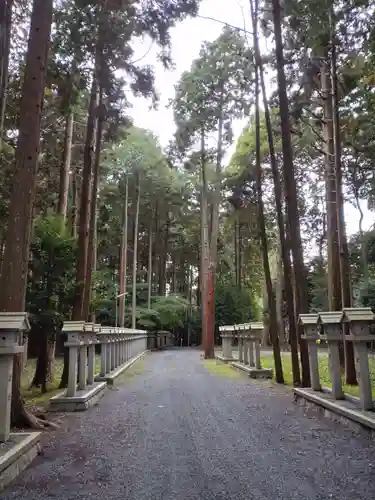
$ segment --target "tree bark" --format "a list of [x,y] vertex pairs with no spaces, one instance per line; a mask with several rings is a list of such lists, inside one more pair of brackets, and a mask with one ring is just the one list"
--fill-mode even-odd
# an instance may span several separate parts
[[67,215],[68,201],[71,158],[73,134],[74,116],[70,111],[66,118],[65,130],[64,145],[63,161],[60,170],[59,200],[58,205],[58,213],[61,217],[63,222],[63,226],[64,228]]
[[166,212],[166,217],[164,233],[162,244],[160,245],[159,264],[159,295],[164,296],[166,295],[166,269],[168,250],[169,233],[170,227],[169,212],[169,208],[167,205]]
[[40,387],[42,393],[47,393],[47,383],[52,382],[53,376],[53,366],[55,359],[56,333],[51,331],[51,325],[43,325],[41,331],[37,332],[38,336],[38,348],[39,352],[37,357],[36,370],[30,387]]
[[72,316],[72,320],[87,320],[84,316],[83,306],[85,291],[85,284],[88,254],[89,227],[91,202],[92,166],[92,160],[94,135],[96,116],[97,87],[95,77],[92,83],[87,123],[85,144],[84,151],[84,160],[81,189],[80,211],[77,258],[75,292]]
[[119,310],[119,325],[124,328],[125,322],[125,309],[126,299],[127,275],[127,264],[128,242],[128,200],[129,196],[128,181],[128,177],[126,174],[125,181],[125,192],[124,209],[124,213],[122,233],[121,247],[120,264],[120,287]]
[[[337,214],[339,257],[341,281],[341,302],[343,308],[351,307],[352,303],[350,280],[350,270],[349,255],[345,223],[344,206],[344,202],[342,186],[341,142],[338,89],[337,64],[337,58],[334,28],[332,25],[333,21],[333,13],[331,13],[331,29],[332,47],[331,51],[332,93],[333,117],[333,128],[335,160],[336,186],[336,194]],[[354,350],[352,342],[344,341],[345,368],[346,384],[357,385],[357,380],[355,364]],[[348,325],[344,323],[344,334],[348,333]]]
[[269,317],[270,335],[273,348],[273,352],[275,368],[275,378],[278,383],[284,383],[283,370],[282,366],[279,339],[277,329],[276,307],[272,284],[268,253],[268,246],[262,194],[262,180],[261,157],[260,132],[259,92],[259,69],[256,64],[255,87],[255,103],[256,137],[256,169],[255,173],[259,223],[260,237],[262,249],[263,260],[263,264],[267,293],[269,309]]
[[[32,10],[30,30],[20,111],[19,128],[12,190],[9,207],[9,223],[7,227],[5,248],[0,290],[0,310],[7,312],[21,312],[25,310],[25,302],[33,204],[34,200],[40,145],[40,132],[48,51],[52,20],[53,4],[52,0],[34,0]],[[12,426],[28,426],[41,427],[37,420],[26,411],[21,394],[22,355],[14,355],[12,390]]]
[[77,234],[78,212],[77,202],[78,198],[78,179],[77,166],[74,166],[72,173],[71,180],[71,187],[72,199],[71,214],[70,216],[71,220],[70,225],[71,223],[71,229],[70,227],[71,234],[74,239],[77,239]]
[[209,306],[208,302],[210,262],[209,233],[208,208],[208,191],[206,170],[205,143],[204,131],[202,128],[201,137],[201,250],[201,303],[202,325],[202,340],[205,358],[210,356],[210,349],[207,338]]
[[[296,289],[296,304],[295,315],[297,319],[300,313],[307,313],[309,310],[308,302],[307,281],[306,271],[304,265],[299,213],[297,198],[297,189],[294,171],[293,158],[293,153],[291,139],[291,130],[285,73],[284,69],[285,65],[281,25],[281,13],[280,0],[272,0],[272,8],[276,51],[277,75],[281,128],[283,160],[283,169],[285,188],[285,203],[288,225],[288,232],[290,236],[290,245],[293,258],[293,266],[294,278]],[[308,357],[307,344],[301,337],[301,328],[297,328],[301,354],[302,376],[302,385],[309,387],[310,383],[309,361]]]
[[281,257],[284,271],[284,282],[287,305],[287,309],[289,328],[289,338],[291,349],[293,384],[298,387],[301,383],[298,353],[298,340],[294,302],[293,298],[292,271],[289,246],[287,242],[285,231],[282,198],[282,186],[279,171],[277,164],[275,150],[271,119],[266,92],[264,77],[263,64],[260,53],[257,26],[256,22],[257,14],[254,10],[252,0],[250,0],[250,5],[253,21],[254,42],[255,54],[259,71],[260,83],[261,87],[267,132],[271,167],[273,179],[277,221],[279,233]]
[[147,304],[149,311],[151,308],[152,285],[152,264],[153,258],[152,260],[153,250],[153,230],[152,232],[153,221],[151,217],[150,228],[149,226],[148,251],[148,268],[147,273],[148,287],[147,300]]
[[321,71],[321,85],[323,104],[323,133],[325,141],[325,175],[326,197],[327,225],[327,243],[328,265],[328,306],[330,311],[338,311],[342,309],[341,296],[340,263],[339,249],[337,200],[335,165],[335,157],[333,131],[333,114],[330,79],[330,64],[324,61]]
[[[92,165],[92,155],[94,147],[94,138],[96,119],[97,95],[97,89],[96,80],[94,76],[91,88],[85,139],[83,168],[80,197],[79,220],[79,224],[77,248],[77,256],[74,299],[72,313],[72,320],[82,320],[87,321],[87,315],[84,310],[85,292],[85,285],[87,269],[89,246],[90,216],[91,209],[92,183],[93,170]],[[60,384],[60,388],[66,388],[68,383],[69,363],[68,349],[64,348],[64,364],[62,376]]]
[[100,158],[102,141],[104,117],[102,89],[100,87],[98,94],[99,94],[96,133],[94,166],[91,199],[90,215],[89,234],[86,274],[84,289],[83,312],[83,318],[88,321],[91,299],[92,289],[93,264],[95,259],[94,255],[97,251],[95,247],[95,239],[97,219],[97,197],[100,174]]
[[12,12],[14,0],[2,0],[2,4],[0,8],[0,84],[0,153],[2,153],[4,136],[4,123],[7,95],[9,64],[12,20]]
[[132,290],[132,328],[135,329],[136,327],[136,317],[137,295],[137,262],[138,240],[138,228],[139,222],[140,200],[140,174],[138,174],[137,189],[136,207],[134,227],[133,257],[133,267]]

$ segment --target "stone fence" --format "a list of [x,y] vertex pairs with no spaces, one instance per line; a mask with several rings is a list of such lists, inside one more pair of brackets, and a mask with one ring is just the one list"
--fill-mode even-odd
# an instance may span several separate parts
[[[336,404],[333,408],[330,402],[337,403],[339,409],[338,413],[345,413],[345,408],[351,410],[359,409],[365,412],[375,410],[372,394],[373,387],[370,373],[368,344],[374,341],[375,336],[369,332],[374,320],[374,314],[370,308],[347,308],[342,311],[326,312],[310,314],[301,314],[298,321],[303,328],[308,348],[310,367],[311,389],[295,389],[295,393],[334,411]],[[355,365],[359,388],[359,399],[346,394],[344,394],[339,355],[340,344],[345,340],[353,344],[355,359]],[[326,341],[328,350],[330,379],[332,388],[328,389],[321,386],[319,370],[317,342],[321,339]]]
[[[115,379],[147,350],[147,332],[142,330],[103,326],[82,321],[66,321],[63,327],[63,332],[67,334],[67,341],[65,345],[69,350],[69,363],[68,386],[65,392],[50,399],[50,411],[72,411],[83,410],[96,402],[107,384],[113,384]],[[96,348],[100,344],[100,373],[95,375],[96,359]]]
[[148,333],[148,338],[147,343],[148,349],[152,350],[165,348],[166,347],[170,347],[174,345],[174,339],[173,334],[167,331],[161,331],[157,332]]
[[[247,372],[253,378],[259,377],[266,378],[272,377],[272,369],[262,368],[261,361],[260,351],[264,325],[260,322],[250,322],[252,323],[233,325],[227,325],[219,327],[220,335],[222,339],[222,354],[216,356],[218,359],[227,363],[229,362],[235,367]],[[233,358],[233,342],[236,337],[238,340],[238,359]]]

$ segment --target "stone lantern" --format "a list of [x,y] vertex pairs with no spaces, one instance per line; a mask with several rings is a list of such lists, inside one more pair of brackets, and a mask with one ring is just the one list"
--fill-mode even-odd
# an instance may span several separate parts
[[323,332],[320,337],[326,341],[328,346],[329,366],[331,376],[332,390],[332,395],[335,400],[339,400],[344,399],[344,393],[342,388],[341,373],[339,354],[340,342],[343,341],[342,327],[341,322],[343,318],[343,311],[331,311],[329,312],[322,312],[318,314],[318,325],[322,326]]
[[232,349],[232,340],[233,334],[232,336],[233,327],[231,326],[225,325],[218,328],[221,333],[222,341],[222,360],[225,362],[231,361],[233,360]]
[[252,336],[254,340],[255,346],[255,368],[258,369],[262,369],[261,362],[260,349],[262,338],[264,327],[263,323],[261,322],[252,322],[250,323]]
[[64,345],[69,349],[69,367],[68,380],[67,397],[73,397],[76,395],[77,387],[78,353],[83,345],[81,335],[83,334],[85,327],[85,321],[68,321],[64,323],[62,331],[67,334],[67,341]]
[[374,314],[370,308],[344,308],[344,321],[349,324],[349,334],[345,336],[345,340],[353,342],[355,358],[356,370],[358,378],[360,393],[360,402],[363,410],[374,410],[372,395],[372,391],[370,374],[367,343],[373,341],[375,338],[374,334],[370,334],[370,325],[374,319]]
[[244,349],[243,356],[243,362],[245,365],[249,365],[250,350],[251,342],[251,338],[250,334],[251,328],[250,323],[246,324],[242,324]]
[[318,333],[318,313],[312,313],[310,314],[299,314],[299,324],[303,327],[304,331],[304,335],[301,337],[306,340],[308,349],[309,363],[310,368],[311,388],[315,391],[320,391],[321,389],[319,372],[318,357],[317,341],[320,337]]
[[244,361],[244,354],[245,346],[244,337],[244,333],[245,329],[243,324],[237,324],[239,325],[235,325],[236,331],[237,329],[238,343],[238,361],[241,363],[245,362]]
[[11,396],[12,386],[13,363],[15,355],[23,352],[24,346],[19,344],[24,332],[29,331],[30,327],[27,313],[0,313],[0,399],[1,403],[0,418],[0,443],[8,441],[10,434]]

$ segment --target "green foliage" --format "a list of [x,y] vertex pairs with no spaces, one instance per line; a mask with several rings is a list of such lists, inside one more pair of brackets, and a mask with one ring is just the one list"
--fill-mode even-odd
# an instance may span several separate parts
[[326,263],[319,258],[315,258],[315,259],[311,261],[308,273],[308,284],[309,304],[311,312],[319,312],[327,310],[328,306],[327,281],[326,268]]
[[157,296],[152,298],[152,309],[158,313],[163,330],[172,330],[175,328],[182,328],[186,318],[188,306],[189,305],[187,300],[177,295],[170,295],[165,297],[159,297]]
[[232,135],[231,124],[233,119],[242,117],[248,110],[251,102],[249,91],[250,82],[253,72],[251,51],[248,49],[245,37],[237,30],[225,28],[220,36],[213,42],[205,42],[201,49],[199,58],[194,61],[190,71],[183,74],[176,88],[175,100],[172,102],[177,129],[176,138],[180,150],[186,150],[198,139],[202,127],[207,133],[217,130],[219,118],[223,121],[224,131],[224,144],[232,143]]
[[75,260],[75,242],[66,232],[61,230],[62,222],[58,216],[50,216],[36,220],[33,240],[31,246],[29,268],[29,277],[27,291],[27,309],[31,314],[33,331],[48,331],[52,334],[57,332],[60,328],[63,320],[69,312],[73,295],[73,283]]
[[252,300],[251,291],[245,287],[239,288],[230,278],[223,277],[219,277],[216,282],[215,297],[215,319],[217,327],[223,325],[230,325],[239,323],[248,322],[251,320],[259,319],[259,304]]

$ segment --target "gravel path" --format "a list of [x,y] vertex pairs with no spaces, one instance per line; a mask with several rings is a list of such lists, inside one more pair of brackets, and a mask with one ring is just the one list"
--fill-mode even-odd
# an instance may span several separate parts
[[293,404],[291,394],[284,389],[271,388],[268,382],[255,382],[235,372],[233,377],[223,376],[207,369],[197,350],[176,349],[149,355],[125,378],[117,390],[108,391],[98,406],[86,412],[67,417],[65,427],[49,437],[42,456],[1,496],[1,500],[76,500],[80,499],[133,500],[326,500],[373,500],[375,489],[375,449],[370,440],[328,420],[304,415],[303,409]]

